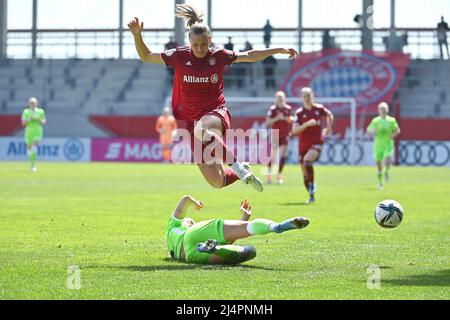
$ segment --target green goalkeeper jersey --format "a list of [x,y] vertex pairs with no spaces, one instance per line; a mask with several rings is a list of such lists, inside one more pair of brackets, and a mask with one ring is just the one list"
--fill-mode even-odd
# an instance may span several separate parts
[[393,135],[398,126],[397,122],[395,118],[387,115],[384,119],[380,116],[378,116],[373,119],[368,127],[368,131],[375,131],[374,136],[374,148],[386,148],[393,147],[394,142],[393,141]]
[[22,120],[28,122],[26,126],[26,131],[32,132],[35,133],[40,133],[42,130],[42,126],[41,121],[46,119],[45,118],[45,114],[44,110],[38,107],[36,107],[33,111],[29,108],[24,109],[24,110],[22,114]]
[[183,219],[178,219],[172,215],[169,220],[166,233],[168,250],[173,253],[173,257],[177,260],[180,256],[182,243],[185,231],[187,230],[187,227],[182,226]]

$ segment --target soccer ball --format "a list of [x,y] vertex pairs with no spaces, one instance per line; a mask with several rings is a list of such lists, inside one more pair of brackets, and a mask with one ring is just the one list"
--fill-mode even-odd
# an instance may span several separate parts
[[388,228],[393,228],[398,226],[401,222],[403,218],[403,209],[397,201],[393,200],[384,200],[377,205],[375,209],[375,218],[377,222],[381,227]]

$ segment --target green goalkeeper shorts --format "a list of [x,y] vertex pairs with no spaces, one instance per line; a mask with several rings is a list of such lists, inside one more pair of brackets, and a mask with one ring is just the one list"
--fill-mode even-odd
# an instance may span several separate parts
[[43,130],[32,130],[26,129],[25,132],[25,141],[27,145],[30,145],[37,141],[41,141],[43,136]]
[[382,161],[388,157],[392,157],[394,152],[394,147],[392,146],[386,146],[384,147],[374,147],[373,152],[373,156],[375,161],[378,161],[376,162]]
[[224,219],[213,219],[196,223],[191,227],[187,229],[184,235],[183,242],[184,250],[187,263],[208,263],[211,254],[207,253],[197,252],[197,244],[212,239],[217,240],[218,244],[228,244],[224,237],[223,232]]

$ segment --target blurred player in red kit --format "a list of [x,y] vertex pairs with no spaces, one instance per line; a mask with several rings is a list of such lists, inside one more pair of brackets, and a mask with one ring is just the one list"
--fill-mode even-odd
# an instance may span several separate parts
[[[270,107],[267,113],[266,122],[267,127],[273,130],[278,130],[278,135],[271,135],[271,161],[268,165],[268,170],[267,183],[271,184],[272,180],[272,167],[274,164],[278,164],[277,184],[282,184],[283,182],[282,172],[287,158],[287,148],[291,131],[292,121],[292,107],[286,103],[286,97],[284,91],[278,91],[275,95],[275,104]],[[276,141],[276,136],[279,139]]]
[[[314,181],[314,171],[313,164],[319,157],[322,149],[323,141],[323,137],[328,137],[331,132],[334,116],[328,109],[319,104],[314,104],[314,94],[311,88],[303,88],[300,93],[303,106],[296,111],[292,132],[292,135],[299,135],[299,158],[304,178],[304,185],[308,192],[310,197],[307,203],[313,203],[315,200],[316,185]],[[326,128],[322,129],[322,119],[326,117]]]
[[[223,49],[211,48],[212,39],[209,27],[203,23],[203,15],[190,5],[179,3],[176,7],[176,16],[187,19],[190,45],[174,48],[161,53],[152,52],[145,44],[142,37],[143,24],[136,18],[127,25],[134,37],[136,49],[141,60],[147,63],[163,64],[174,67],[175,74],[172,98],[172,107],[175,118],[185,120],[187,129],[191,136],[191,148],[193,152],[195,162],[208,183],[215,188],[221,188],[229,185],[240,179],[245,183],[250,185],[259,192],[263,191],[263,186],[261,182],[250,170],[248,165],[238,162],[233,153],[224,142],[223,137],[230,125],[230,115],[228,111],[223,93],[223,71],[225,67],[233,63],[261,61],[274,54],[285,54],[292,58],[296,58],[298,54],[295,49],[278,48],[259,50],[252,50],[240,53]],[[219,160],[212,163],[203,158],[212,156]],[[225,168],[223,164],[228,164],[231,168]],[[211,149],[210,155],[205,154]]]

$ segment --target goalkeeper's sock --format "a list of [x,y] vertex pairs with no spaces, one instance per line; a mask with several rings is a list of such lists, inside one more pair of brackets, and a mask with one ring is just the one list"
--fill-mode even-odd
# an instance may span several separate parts
[[312,195],[313,188],[314,182],[314,171],[313,162],[307,161],[305,161],[304,164],[306,171],[308,179],[308,185],[307,189],[309,194]]
[[36,146],[33,146],[29,149],[28,154],[28,158],[34,168],[35,164],[37,157],[37,150]]
[[257,219],[250,221],[247,225],[247,232],[252,235],[261,234],[266,234],[272,232],[274,232],[274,228],[276,224],[274,221],[266,219]]
[[382,171],[378,171],[377,175],[378,177],[379,188],[380,187],[382,187],[384,183],[383,179],[383,175]]

